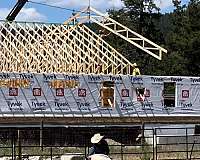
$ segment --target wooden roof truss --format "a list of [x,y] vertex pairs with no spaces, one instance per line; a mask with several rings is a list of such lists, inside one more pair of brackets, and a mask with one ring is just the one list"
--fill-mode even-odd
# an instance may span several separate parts
[[72,17],[63,24],[32,23],[0,21],[0,68],[1,72],[21,72],[44,73],[84,73],[88,74],[92,73],[97,74],[101,73],[108,74],[131,74],[131,69],[132,63],[101,38],[102,37],[94,32],[84,24],[84,22],[91,21],[96,23],[111,32],[122,38],[156,58],[161,60],[163,51],[166,54],[166,50],[140,35],[103,14],[90,7]]
[[164,53],[167,53],[167,50],[158,45],[139,34],[133,31],[125,26],[114,20],[107,15],[100,12],[91,7],[88,7],[75,15],[66,21],[65,24],[72,23],[70,22],[76,23],[77,21],[83,23],[89,21],[90,21],[97,24],[110,32],[120,37],[128,42],[133,45],[140,49],[149,54],[155,58],[159,60],[163,59],[162,58],[162,54]]
[[71,25],[55,24],[33,23],[27,23],[11,22],[0,21],[0,49],[1,63],[0,67],[1,71],[6,72],[26,72],[49,73],[86,73],[125,74],[123,73],[130,74],[131,66],[130,62],[107,43],[100,37],[84,25]]

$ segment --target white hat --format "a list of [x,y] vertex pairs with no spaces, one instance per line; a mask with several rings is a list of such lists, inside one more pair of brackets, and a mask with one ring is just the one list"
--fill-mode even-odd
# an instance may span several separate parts
[[91,139],[91,143],[95,144],[96,143],[100,142],[101,140],[104,136],[101,136],[100,133],[98,133],[94,135]]
[[133,63],[133,66],[137,66],[137,63]]

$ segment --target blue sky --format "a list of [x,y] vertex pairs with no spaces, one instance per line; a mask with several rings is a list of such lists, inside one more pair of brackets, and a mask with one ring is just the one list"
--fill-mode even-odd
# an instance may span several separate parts
[[[72,15],[72,13],[73,12],[64,10],[43,6],[28,2],[18,16],[16,20],[21,21],[37,21],[62,23]],[[80,10],[85,7],[89,5],[89,0],[30,0],[34,2],[46,3],[52,5],[63,7],[71,9]],[[91,2],[91,6],[102,12],[106,12],[107,9],[114,8],[119,8],[123,5],[121,1],[122,0],[90,0]],[[0,19],[4,19],[6,17],[10,10],[15,4],[17,0],[0,0]],[[162,12],[169,12],[173,10],[172,0],[155,0],[156,4],[160,7]],[[187,4],[189,0],[182,0],[182,4]]]

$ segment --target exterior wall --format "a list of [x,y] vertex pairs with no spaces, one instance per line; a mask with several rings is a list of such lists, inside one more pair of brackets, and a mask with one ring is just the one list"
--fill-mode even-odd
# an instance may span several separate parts
[[[200,94],[200,78],[188,77],[144,76],[116,75],[98,75],[76,74],[72,75],[62,74],[44,74],[22,73],[0,73],[0,98],[1,102],[0,107],[0,113],[4,116],[16,115],[45,116],[43,115],[52,116],[75,117],[125,117],[154,116],[159,116],[198,115],[200,112],[199,105],[200,107],[200,99],[198,98]],[[174,82],[176,86],[175,93],[175,106],[171,107],[165,106],[163,102],[163,95],[164,83],[167,82]],[[141,89],[144,93],[140,94]]]

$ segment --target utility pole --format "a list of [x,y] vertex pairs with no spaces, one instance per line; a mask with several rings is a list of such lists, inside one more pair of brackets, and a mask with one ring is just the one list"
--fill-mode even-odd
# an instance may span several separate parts
[[91,4],[91,0],[89,0],[88,5],[90,9]]
[[[90,20],[90,10],[91,4],[91,0],[89,0],[88,4],[89,2],[88,6],[89,10],[88,15],[89,19]],[[89,23],[91,22],[89,20]]]

